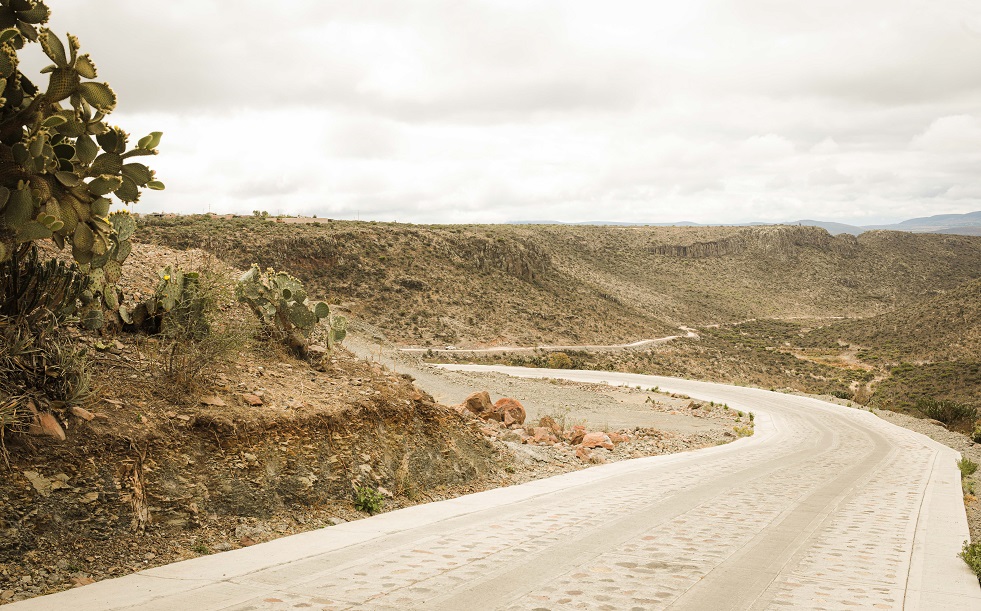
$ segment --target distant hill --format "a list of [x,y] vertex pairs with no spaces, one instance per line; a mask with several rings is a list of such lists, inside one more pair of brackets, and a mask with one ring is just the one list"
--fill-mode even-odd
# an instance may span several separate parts
[[[978,235],[977,231],[981,228],[981,211],[962,214],[945,214],[911,219],[894,224],[884,225],[868,226],[864,229],[878,229],[915,232],[920,233],[942,233],[968,235]],[[962,233],[962,231],[973,231],[976,233]]]
[[556,225],[418,225],[340,221],[312,224],[289,224],[257,219],[182,218],[143,219],[139,239],[180,248],[210,249],[230,263],[245,269],[253,262],[291,272],[334,303],[349,303],[351,311],[384,331],[393,341],[414,345],[609,344],[675,334],[679,325],[706,325],[758,318],[873,316],[916,302],[930,292],[948,291],[981,276],[981,238],[881,231],[833,236],[822,228],[801,226],[716,227],[648,227]]
[[981,236],[981,227],[957,227],[954,228],[939,230],[932,233],[971,236]]
[[849,234],[857,236],[868,230],[868,228],[841,223],[833,222],[810,220],[800,220],[785,224],[792,225],[798,225],[819,227],[826,230],[832,235]]
[[934,361],[977,360],[981,354],[981,280],[973,280],[949,290],[932,291],[921,300],[881,315],[864,319],[844,321],[811,332],[812,337],[822,337],[826,340],[840,340],[863,346],[884,358],[896,361]]
[[947,214],[916,218],[892,224],[858,226],[842,223],[809,219],[778,223],[751,222],[736,224],[702,224],[686,221],[661,223],[593,221],[574,223],[565,223],[557,221],[523,221],[510,223],[520,225],[566,225],[589,226],[641,226],[664,227],[735,227],[746,226],[793,225],[818,227],[826,230],[832,235],[848,234],[857,236],[867,231],[874,230],[906,231],[916,233],[940,233],[954,235],[981,236],[981,211],[962,214]]

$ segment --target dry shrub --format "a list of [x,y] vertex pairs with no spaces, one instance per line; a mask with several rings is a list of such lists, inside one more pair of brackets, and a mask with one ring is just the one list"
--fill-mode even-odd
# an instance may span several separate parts
[[8,430],[23,431],[30,425],[36,411],[67,409],[84,402],[89,396],[89,377],[86,370],[86,351],[77,346],[76,342],[66,336],[52,319],[42,328],[31,327],[23,318],[0,316],[0,435]]
[[160,333],[162,345],[158,358],[157,367],[164,392],[171,400],[180,403],[212,384],[215,369],[231,361],[249,345],[255,325],[235,302],[232,280],[215,270],[214,260],[208,259],[201,263],[198,269],[192,270],[198,273],[198,282],[185,291],[175,308],[162,319]]
[[977,407],[949,400],[921,399],[915,403],[915,409],[927,418],[939,421],[949,429],[953,428],[963,423],[972,421],[978,417]]
[[43,260],[35,245],[22,252],[15,252],[11,259],[0,264],[0,454],[7,458],[3,438],[9,432],[25,432],[40,412],[66,410],[85,401],[89,394],[89,377],[86,370],[86,353],[63,327],[74,313],[78,298],[88,285],[88,278],[75,267],[54,259]]

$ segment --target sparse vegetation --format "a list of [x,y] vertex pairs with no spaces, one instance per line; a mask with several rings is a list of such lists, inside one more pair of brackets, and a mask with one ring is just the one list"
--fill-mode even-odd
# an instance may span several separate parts
[[85,402],[89,393],[86,350],[77,344],[75,336],[68,332],[69,323],[81,296],[89,284],[89,279],[78,271],[76,266],[53,260],[41,261],[36,246],[30,245],[24,257],[15,251],[7,261],[0,263],[0,384],[0,449],[3,437],[9,430],[22,432],[46,419],[49,434],[64,435],[57,416],[63,417],[68,410]]
[[958,461],[957,465],[961,473],[962,478],[970,478],[978,469],[979,465],[965,457]]
[[232,282],[214,270],[212,262],[207,262],[199,269],[187,273],[169,268],[161,272],[161,286],[175,286],[174,279],[178,277],[181,290],[168,292],[158,288],[157,295],[166,294],[169,302],[158,307],[158,327],[161,341],[159,367],[163,390],[176,402],[183,402],[213,385],[212,371],[232,360],[246,348],[254,332],[254,326],[230,314],[226,307],[234,298]]
[[965,540],[962,550],[959,555],[971,569],[981,582],[981,542],[970,543]]
[[198,542],[191,547],[191,551],[197,554],[202,555],[209,555],[211,552],[210,548],[202,542]]
[[925,417],[939,421],[948,428],[954,428],[966,422],[973,422],[978,416],[976,407],[952,401],[921,398],[915,403],[915,409]]
[[354,507],[359,511],[373,515],[378,513],[382,510],[384,498],[382,494],[375,489],[369,486],[356,486],[354,493]]

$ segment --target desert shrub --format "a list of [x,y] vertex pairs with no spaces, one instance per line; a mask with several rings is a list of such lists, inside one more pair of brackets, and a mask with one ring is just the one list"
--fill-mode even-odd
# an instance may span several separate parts
[[851,400],[853,397],[852,393],[842,390],[834,390],[830,392],[831,396],[841,399],[846,400]]
[[962,550],[959,555],[971,569],[981,581],[981,542],[970,543],[965,540]]
[[564,352],[556,352],[549,354],[547,360],[547,364],[548,368],[557,369],[568,369],[572,368],[573,364],[571,357]]
[[214,369],[231,360],[247,345],[254,329],[244,320],[234,316],[234,310],[224,307],[234,301],[232,282],[213,269],[211,262],[206,260],[196,271],[181,273],[186,277],[193,274],[193,282],[183,282],[183,290],[178,293],[170,309],[160,318],[159,335],[163,343],[159,364],[159,369],[171,399],[179,401],[210,383]]
[[978,464],[963,456],[957,463],[957,465],[961,473],[962,478],[967,478],[973,475],[977,470],[979,466]]
[[922,398],[916,402],[915,409],[925,417],[939,421],[948,428],[952,428],[962,423],[975,420],[978,416],[977,407],[953,401]]
[[972,440],[976,443],[981,443],[981,419],[975,422],[971,435]]
[[0,433],[10,430],[23,432],[38,412],[63,410],[83,403],[89,396],[89,378],[86,368],[86,353],[52,321],[43,328],[32,327],[23,319],[0,316]]
[[0,264],[0,315],[22,319],[31,327],[40,325],[50,317],[57,323],[63,322],[74,313],[79,299],[90,283],[88,276],[79,272],[77,266],[53,259],[42,262],[39,257],[37,247],[32,245],[23,257],[16,253],[9,260]]
[[356,486],[354,493],[354,505],[357,510],[373,515],[381,511],[383,504],[383,495],[375,489],[368,486]]

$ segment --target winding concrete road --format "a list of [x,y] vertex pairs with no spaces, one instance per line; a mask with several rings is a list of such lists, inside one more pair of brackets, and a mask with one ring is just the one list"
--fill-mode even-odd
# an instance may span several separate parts
[[499,346],[483,348],[465,348],[447,347],[443,348],[425,347],[414,347],[398,348],[399,352],[414,354],[423,354],[427,353],[440,354],[486,354],[509,353],[532,353],[540,351],[576,351],[599,352],[615,352],[636,349],[669,342],[682,337],[697,338],[698,334],[693,329],[686,327],[679,328],[686,333],[682,335],[672,335],[659,338],[639,340],[631,343],[606,345],[542,345],[530,347],[508,346]]
[[504,609],[714,610],[723,609],[874,609],[981,610],[979,582],[956,555],[967,535],[955,452],[916,433],[893,426],[870,413],[800,397],[738,387],[628,374],[496,368],[515,375],[560,377],[666,389],[756,413],[757,434],[732,443],[695,452],[624,461],[525,484],[389,513],[260,545],[167,566],[10,606],[11,611],[69,608],[73,611],[154,610],[416,609],[457,610]]

